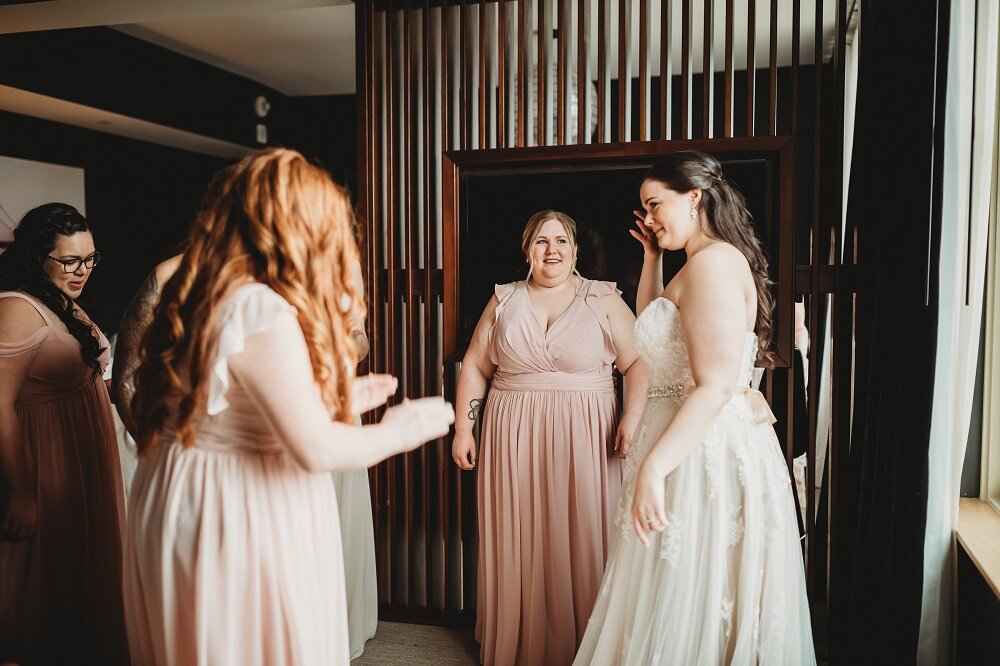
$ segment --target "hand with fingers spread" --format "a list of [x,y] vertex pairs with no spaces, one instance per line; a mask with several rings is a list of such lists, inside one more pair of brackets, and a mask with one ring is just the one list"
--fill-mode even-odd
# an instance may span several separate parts
[[647,215],[644,211],[636,209],[632,211],[637,219],[635,220],[636,229],[630,229],[629,233],[643,245],[644,255],[651,258],[657,258],[662,255],[663,249],[659,247],[656,236],[652,229],[647,225],[646,219]]
[[454,419],[454,407],[441,397],[427,397],[411,400],[405,400],[387,410],[380,423],[384,425],[391,425],[397,428],[402,452],[413,450],[426,442],[446,436]]
[[387,374],[376,374],[372,373],[355,378],[352,383],[352,404],[355,414],[362,414],[385,404],[395,393],[398,387],[398,381],[394,376]]

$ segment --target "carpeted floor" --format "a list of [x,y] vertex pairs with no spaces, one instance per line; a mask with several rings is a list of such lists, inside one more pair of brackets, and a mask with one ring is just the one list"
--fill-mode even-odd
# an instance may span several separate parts
[[426,665],[442,666],[479,664],[479,647],[471,630],[412,624],[380,621],[375,637],[367,643],[364,654],[352,662],[352,666],[413,666]]

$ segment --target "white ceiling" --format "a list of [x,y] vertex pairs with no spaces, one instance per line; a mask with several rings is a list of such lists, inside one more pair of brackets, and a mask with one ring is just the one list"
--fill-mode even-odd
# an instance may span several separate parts
[[0,6],[0,33],[7,33],[91,26],[108,26],[182,54],[249,78],[289,95],[353,94],[355,87],[354,6],[352,0],[53,0],[48,2]]
[[[0,6],[0,33],[105,25],[166,48],[254,80],[288,95],[352,94],[355,90],[354,3],[350,0],[53,0],[28,4]],[[793,0],[778,0],[777,40],[780,66],[790,65]],[[734,0],[734,41],[735,69],[746,69],[747,0]],[[815,2],[797,0],[801,4],[800,62],[807,64],[813,61]],[[771,2],[756,1],[757,67],[767,67]],[[692,1],[692,68],[696,73],[702,70],[703,0]],[[651,2],[650,18],[651,75],[658,75],[660,2]],[[824,61],[829,58],[833,46],[835,0],[825,0],[822,24]],[[715,0],[715,68],[721,71],[725,28],[725,3]],[[631,73],[637,75],[638,65],[639,0],[632,0]],[[673,56],[675,71],[679,71],[681,2],[673,2]],[[591,0],[591,71],[596,72],[597,0]],[[618,12],[613,2],[609,18],[611,35],[617,34]],[[609,60],[614,72],[617,68],[617,44],[611,44]],[[489,9],[491,31],[495,31],[495,3]],[[476,22],[477,11],[470,12],[470,23]],[[536,22],[537,11],[530,11],[532,25]],[[475,37],[479,30],[470,24],[470,33]],[[571,0],[571,10],[575,15],[577,0]]]

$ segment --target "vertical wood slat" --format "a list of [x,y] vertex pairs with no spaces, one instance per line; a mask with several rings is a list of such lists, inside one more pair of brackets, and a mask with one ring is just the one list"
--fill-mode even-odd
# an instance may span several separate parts
[[590,89],[588,71],[588,50],[589,36],[588,13],[589,0],[578,0],[577,9],[577,66],[576,70],[577,92],[577,143],[584,144],[589,142],[589,123],[588,104],[592,104],[596,101],[589,99]]
[[506,0],[498,0],[497,5],[497,136],[497,148],[507,148],[507,93],[506,89],[507,83],[506,70],[507,62],[506,39]]
[[649,66],[649,44],[650,40],[649,17],[649,0],[638,0],[639,4],[639,118],[638,141],[646,141],[649,137],[649,120],[650,112],[649,107],[650,103],[649,96],[650,81]]
[[[386,133],[388,140],[386,144],[386,234],[387,264],[385,326],[387,371],[392,374],[397,373],[396,352],[396,326],[397,314],[395,306],[398,291],[396,283],[396,231],[395,227],[396,211],[395,193],[396,189],[395,156],[397,141],[395,105],[396,101],[395,81],[396,71],[396,55],[394,47],[396,43],[394,8],[392,0],[387,0],[386,21]],[[397,596],[394,592],[396,585],[396,563],[392,553],[397,550],[391,542],[392,526],[397,522],[396,472],[397,460],[393,458],[386,463],[386,522],[390,529],[389,541],[384,552],[385,562],[386,587],[392,599]]]
[[746,91],[746,136],[752,138],[755,134],[754,122],[755,104],[756,78],[756,0],[748,0],[748,11],[746,61],[747,86]]
[[797,137],[799,124],[799,77],[800,55],[801,13],[801,0],[792,0],[792,44],[791,77],[791,134]]
[[568,102],[568,89],[566,71],[568,56],[568,47],[570,35],[568,30],[569,14],[568,0],[557,0],[557,28],[558,32],[557,51],[557,79],[556,116],[557,120],[556,145],[565,145]]
[[[431,343],[434,339],[430,323],[434,318],[427,316],[432,302],[430,277],[434,263],[432,224],[431,220],[433,202],[432,181],[434,148],[432,125],[433,72],[434,68],[430,34],[431,21],[429,0],[423,0],[421,14],[422,94],[421,98],[422,136],[422,153],[421,157],[422,175],[420,186],[423,196],[422,218],[424,239],[422,261],[423,268],[421,286],[423,297],[420,302],[422,306],[424,351],[423,358],[430,356],[430,361],[422,374],[422,395],[435,395],[434,378],[438,373],[429,371],[437,361],[437,354],[430,351]],[[431,489],[444,489],[440,479],[439,466],[434,464],[436,456],[429,446],[421,450],[423,477],[422,509],[427,530],[424,546],[426,607],[443,608],[443,592],[442,575],[444,564],[436,546],[444,540],[443,528],[444,521],[439,509],[442,503],[432,500]]]
[[491,89],[487,68],[488,61],[487,52],[488,40],[487,42],[486,19],[487,8],[486,0],[479,0],[478,9],[478,38],[479,42],[478,57],[478,70],[479,74],[478,89],[478,140],[477,147],[482,150],[489,147],[487,138],[488,134],[487,113],[487,91]]
[[[820,266],[823,261],[820,239],[821,231],[821,179],[822,135],[822,41],[823,0],[816,0],[813,78],[814,77],[814,132],[813,159],[811,246],[812,281],[814,291],[819,280]],[[814,526],[815,520],[810,520],[807,525],[808,562],[815,562],[818,554]],[[811,435],[807,444],[807,468],[810,461],[815,461],[816,445],[815,435]],[[815,595],[819,587],[815,571],[808,571],[807,581],[810,594]],[[814,307],[810,319],[811,330],[819,332],[819,314],[818,307]],[[812,517],[815,511],[813,492],[808,492],[807,497],[807,510]],[[810,367],[810,381],[818,381],[818,368]],[[815,433],[815,419],[810,417],[810,432]]]
[[[371,4],[362,3],[355,15],[355,31],[359,38],[363,57],[356,60],[357,80],[361,83],[359,93],[362,97],[364,113],[358,115],[357,121],[359,164],[364,166],[364,171],[358,174],[358,193],[362,216],[360,221],[369,229],[373,228],[379,215],[378,194],[380,188],[378,152],[380,148],[381,128],[376,120],[381,118],[379,87],[381,83],[379,55],[381,48],[376,36],[376,15]],[[381,296],[376,277],[379,273],[377,269],[378,243],[374,234],[367,234],[363,256],[368,303],[378,303]],[[367,330],[375,343],[374,332],[378,330],[378,307],[369,307],[367,315]],[[379,475],[377,470],[369,471],[369,483],[375,497],[380,497]],[[371,344],[367,364],[371,367],[382,360],[376,344]],[[381,508],[377,500],[373,505],[373,521],[377,526]]]
[[[841,476],[838,472],[841,453],[849,450],[850,436],[853,354],[855,302],[843,277],[842,264],[856,264],[856,240],[850,230],[842,227],[844,200],[839,197],[835,206],[837,228],[841,233],[833,262],[840,270],[835,270],[833,322],[837,325],[832,329],[831,416],[831,430],[827,453],[826,466],[829,471],[828,496],[829,515],[827,541],[823,552],[835,552],[838,547],[838,518],[836,511]],[[840,99],[844,99],[846,83],[846,46],[848,26],[851,18],[846,0],[838,0],[836,6],[837,27],[835,45],[836,84]],[[838,171],[842,174],[845,168],[843,144],[844,136],[842,132],[837,135],[833,149],[837,158]],[[837,127],[844,127],[844,109],[841,103],[834,111]]]
[[518,0],[518,17],[517,35],[518,39],[517,54],[517,80],[518,84],[517,105],[517,147],[523,147],[528,145],[526,136],[528,127],[527,118],[527,101],[529,86],[527,79],[526,63],[527,31],[526,0]]
[[734,107],[734,44],[735,4],[734,0],[727,0],[726,5],[725,59],[724,89],[724,107],[723,136],[731,139],[734,135],[733,123]]
[[[402,116],[401,139],[403,148],[401,201],[403,246],[399,255],[403,262],[405,286],[402,305],[404,329],[403,342],[403,367],[407,396],[415,396],[417,373],[414,364],[416,356],[414,345],[415,334],[414,322],[416,311],[414,300],[414,249],[416,245],[414,235],[414,168],[414,136],[415,124],[413,104],[413,66],[411,13],[411,0],[403,0],[402,15],[402,34],[403,61],[401,75]],[[415,500],[412,481],[414,466],[414,453],[408,452],[402,456],[403,480],[403,495],[402,499],[406,534],[402,536],[404,552],[400,554],[404,562],[406,598],[409,604],[416,602],[416,586],[417,574],[413,557],[412,538],[415,533]]]
[[467,0],[458,0],[459,22],[459,39],[460,87],[459,106],[458,113],[460,121],[460,149],[466,150],[471,148],[471,116],[472,110],[470,85],[471,77],[469,58]]
[[692,139],[692,64],[691,60],[692,54],[691,32],[692,28],[692,15],[691,0],[682,0],[682,43],[681,56],[682,60],[681,67],[682,76],[681,87],[681,139]]
[[537,0],[537,53],[536,57],[537,89],[536,105],[537,131],[536,145],[543,146],[547,144],[547,108],[549,100],[548,93],[548,45],[547,0]]
[[630,93],[630,82],[628,74],[628,65],[627,36],[631,23],[631,17],[628,11],[628,0],[618,0],[618,59],[617,78],[618,86],[617,141],[622,142],[629,140],[627,133],[627,99]]
[[[777,100],[778,76],[777,65],[778,43],[778,0],[771,0],[770,13],[769,48],[769,101],[768,132],[769,136],[777,136]],[[818,32],[816,41],[822,43],[822,32]]]
[[702,79],[703,87],[703,130],[702,134],[706,139],[714,136],[714,7],[714,0],[704,0],[704,27]]
[[673,43],[671,36],[673,0],[661,0],[660,45],[660,102],[661,106],[660,119],[660,140],[667,140],[671,138],[672,130],[672,110],[673,106],[672,81],[672,49]]
[[[461,494],[455,470],[450,469],[445,472],[443,487],[446,495],[442,498],[442,520],[447,527],[444,531],[444,553],[446,570],[443,583],[446,589],[445,605],[448,610],[458,609],[461,605],[461,588],[460,579],[456,580],[455,572],[461,572],[462,558],[460,524],[452,518],[461,515]],[[440,67],[441,77],[438,115],[441,146],[442,151],[452,149],[453,125],[454,114],[451,113],[450,94],[453,84],[451,73],[451,39],[449,3],[445,0],[441,4],[439,18],[440,42]],[[427,246],[432,247],[430,239]]]
[[604,143],[609,140],[610,129],[608,125],[610,119],[607,116],[609,78],[608,73],[608,43],[607,34],[610,28],[609,23],[608,8],[610,0],[597,0],[598,6],[598,100],[597,108],[598,118],[597,128],[598,142]]

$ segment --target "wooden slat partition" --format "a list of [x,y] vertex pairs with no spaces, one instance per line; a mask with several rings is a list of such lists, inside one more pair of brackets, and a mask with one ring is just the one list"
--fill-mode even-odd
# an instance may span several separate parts
[[702,75],[703,93],[703,136],[710,139],[715,135],[713,126],[714,120],[714,0],[702,0],[704,4],[703,59]]
[[734,107],[734,48],[735,0],[726,0],[725,60],[724,71],[724,106],[723,137],[730,138],[734,136],[733,119]]
[[769,111],[768,134],[775,137],[777,133],[777,98],[778,92],[777,69],[778,47],[778,0],[771,0],[769,40],[770,47],[769,56]]
[[673,42],[671,38],[672,14],[675,0],[661,0],[660,47],[660,137],[663,141],[672,137],[672,111],[673,107],[672,82],[672,48]]
[[681,71],[681,139],[692,139],[692,81],[693,77],[692,66],[692,52],[693,48],[691,38],[693,15],[691,5],[691,0],[682,0],[682,51],[681,56],[682,60]]
[[549,63],[548,36],[549,28],[547,20],[547,3],[543,0],[537,0],[537,51],[535,60],[537,67],[537,93],[535,110],[537,121],[537,130],[536,145],[543,146],[547,144],[547,126],[548,85]]
[[610,14],[609,10],[610,0],[596,0],[598,7],[598,21],[597,25],[598,37],[598,85],[597,122],[597,141],[602,143],[610,141],[609,111],[609,86],[608,33],[610,29]]
[[557,20],[558,31],[557,54],[557,71],[556,120],[557,124],[556,139],[556,145],[565,145],[567,141],[566,129],[569,91],[568,79],[566,69],[568,65],[568,48],[571,37],[569,29],[569,0],[557,0],[558,15]]
[[497,20],[497,74],[498,78],[497,99],[497,147],[502,148],[507,147],[507,82],[507,57],[506,41],[507,37],[506,8],[506,0],[499,0],[498,5]]
[[624,142],[630,140],[628,133],[628,114],[629,108],[627,101],[630,90],[630,78],[627,74],[628,70],[628,52],[626,38],[626,34],[631,24],[631,19],[628,0],[618,0],[618,32],[616,41],[618,45],[617,72],[618,90],[617,101],[618,105],[616,138],[618,142]]
[[592,105],[596,104],[596,100],[590,99],[590,81],[588,67],[589,17],[589,0],[577,0],[577,24],[576,28],[577,46],[576,78],[577,84],[577,143],[583,144],[590,142],[590,125],[588,121],[587,111]]
[[479,0],[478,9],[478,43],[479,47],[478,66],[478,140],[477,147],[481,149],[488,148],[487,138],[489,130],[487,107],[487,91],[491,89],[487,71],[488,64],[487,17],[486,19],[487,7],[486,0]]
[[747,82],[746,87],[746,124],[745,135],[751,137],[755,135],[755,125],[754,121],[755,105],[756,77],[756,0],[747,0],[748,4],[747,16],[746,65],[745,69]]
[[[455,297],[445,279],[444,257],[456,247],[457,238],[442,225],[443,203],[460,195],[461,182],[448,181],[444,151],[495,146],[509,150],[595,141],[611,152],[634,139],[690,140],[700,119],[702,137],[723,136],[718,141],[740,142],[748,137],[809,130],[812,140],[795,143],[802,197],[795,201],[796,232],[809,234],[809,265],[800,267],[793,289],[809,296],[809,329],[819,334],[822,299],[832,298],[834,330],[851,335],[854,291],[833,248],[842,240],[832,212],[842,202],[822,202],[823,181],[841,176],[833,171],[842,109],[836,104],[824,115],[820,105],[833,89],[823,78],[823,0],[815,0],[815,21],[802,26],[801,0],[790,0],[791,16],[777,12],[784,4],[771,0],[767,42],[756,28],[757,0],[661,0],[448,0],[357,0],[359,177],[358,198],[372,343],[368,367],[401,377],[401,396],[441,394],[454,384],[455,358],[443,359],[443,350],[456,348],[456,332],[441,324],[443,313]],[[450,461],[450,441],[441,441],[386,462],[370,473],[378,547],[379,593],[385,615],[455,623],[470,623],[475,604],[476,519],[475,476],[461,473]],[[848,437],[851,343],[834,336],[833,443]],[[827,535],[816,533],[816,495],[806,493],[806,523],[810,593],[823,599]],[[767,130],[756,92],[756,48],[768,48]],[[715,90],[715,20],[725,11],[724,90]],[[794,392],[794,371],[782,368],[769,374],[765,388],[771,396]],[[836,77],[842,93],[845,0],[837,0]],[[815,467],[816,406],[809,404],[808,485],[825,472]],[[820,35],[814,41],[812,74],[799,58],[803,34]],[[790,436],[795,415],[790,403],[773,407]],[[828,478],[833,493],[836,462],[846,449],[830,446]],[[804,79],[814,76],[813,100],[799,100]],[[820,363],[809,362],[808,385],[818,388]],[[737,53],[737,31],[742,31],[745,8],[746,56]],[[700,57],[703,88],[694,88],[695,58]],[[724,98],[719,124],[715,122],[716,93]],[[638,33],[632,34],[633,1],[637,2]],[[654,94],[650,82],[658,63],[660,80]],[[791,21],[791,43],[778,35]],[[696,34],[695,16],[705,17]],[[833,511],[827,499],[819,511]],[[589,136],[594,118],[598,133]]]

